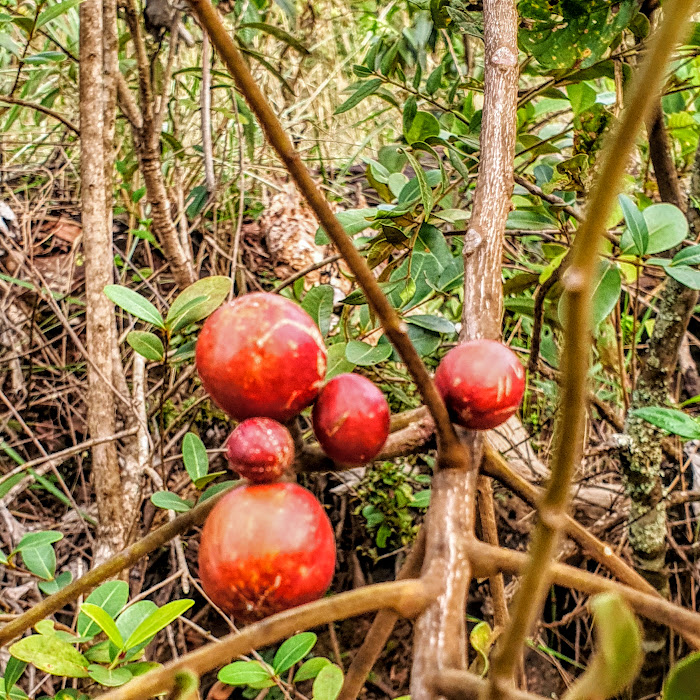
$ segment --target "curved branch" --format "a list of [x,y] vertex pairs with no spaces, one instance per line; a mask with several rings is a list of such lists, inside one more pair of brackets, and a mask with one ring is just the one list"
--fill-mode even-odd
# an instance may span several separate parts
[[154,531],[59,591],[45,599],[0,629],[0,647],[4,646],[41,620],[60,610],[66,605],[118,573],[134,564],[146,555],[165,544],[179,534],[203,522],[216,503],[230,489],[226,489]]
[[209,0],[188,0],[194,13],[216,48],[238,88],[255,114],[267,138],[317,217],[320,223],[357,280],[383,327],[387,336],[399,353],[419,391],[435,420],[443,461],[446,466],[462,467],[471,460],[456,436],[443,401],[434,385],[426,368],[408,336],[408,329],[386,297],[364,259],[332,211],[323,194],[317,186],[246,64],[243,57],[223,25],[220,16]]
[[173,689],[176,674],[184,670],[188,670],[200,676],[223,665],[242,655],[277,642],[303,629],[308,629],[380,609],[390,609],[405,617],[412,617],[425,607],[434,597],[435,589],[433,580],[413,579],[372,585],[329,597],[276,614],[212,643],[208,644],[142,676],[137,677],[125,685],[98,696],[100,700],[142,700]]
[[47,115],[57,120],[63,124],[77,135],[80,136],[80,131],[78,127],[67,118],[54,110],[39,104],[10,96],[4,96],[0,95],[0,101],[3,102],[29,108]]

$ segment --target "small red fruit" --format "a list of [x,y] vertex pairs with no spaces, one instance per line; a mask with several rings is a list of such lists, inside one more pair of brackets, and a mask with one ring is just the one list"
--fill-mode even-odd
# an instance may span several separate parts
[[370,461],[380,452],[388,437],[390,424],[390,409],[380,389],[363,376],[354,374],[341,374],[330,380],[321,391],[313,409],[312,418],[314,432],[322,448],[329,457],[343,464],[354,465],[361,465]]
[[222,306],[207,319],[200,333],[196,348],[196,366],[204,388],[218,406],[236,420],[263,415],[284,423],[312,403],[319,391],[325,374],[327,352],[319,330],[309,315],[300,306],[285,298],[271,293],[250,293]]
[[442,360],[435,374],[435,383],[456,423],[469,429],[484,430],[496,427],[506,421],[517,409],[523,396],[525,385],[525,373],[522,365],[515,354],[506,346],[494,340],[480,339],[464,343],[450,350]]
[[330,522],[322,506],[311,493],[297,484],[280,482],[272,484],[254,485],[237,488],[225,495],[208,516],[202,532],[199,551],[199,572],[204,590],[216,605],[226,612],[244,621],[254,620],[320,598],[329,586],[334,573],[336,556],[334,533]]
[[257,417],[245,420],[233,430],[226,442],[227,456],[231,469],[250,481],[260,483],[276,481],[294,462],[294,441],[288,429],[271,418]]

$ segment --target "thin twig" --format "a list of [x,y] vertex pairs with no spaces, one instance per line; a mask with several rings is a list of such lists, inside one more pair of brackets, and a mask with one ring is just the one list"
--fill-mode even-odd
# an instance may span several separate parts
[[9,96],[0,96],[0,101],[9,104],[13,104],[31,109],[45,114],[57,120],[63,124],[77,135],[80,136],[80,131],[77,125],[76,125],[67,118],[54,110],[46,107],[40,104]]

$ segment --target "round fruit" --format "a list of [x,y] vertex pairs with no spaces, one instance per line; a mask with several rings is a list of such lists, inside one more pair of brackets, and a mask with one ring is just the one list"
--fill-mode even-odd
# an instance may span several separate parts
[[314,432],[322,448],[329,457],[343,464],[360,465],[372,460],[381,450],[385,443],[389,433],[390,421],[390,409],[380,389],[363,376],[354,374],[341,374],[330,380],[321,391],[314,406],[312,415]]
[[284,297],[267,293],[250,293],[222,306],[207,319],[200,333],[196,348],[196,366],[204,388],[219,407],[237,420],[263,415],[284,423],[312,403],[319,391],[325,375],[327,353],[321,334],[311,318],[301,307]]
[[320,598],[330,585],[334,572],[336,555],[334,533],[330,522],[322,506],[311,493],[296,483],[277,483],[238,487],[225,495],[208,516],[202,532],[199,551],[199,572],[204,590],[214,603],[226,612],[244,621],[254,620]]
[[435,374],[435,383],[456,423],[470,429],[482,430],[494,428],[506,421],[517,409],[523,396],[525,385],[525,373],[522,365],[515,354],[501,342],[485,339],[479,339],[464,343],[450,350],[442,360]]
[[250,481],[259,483],[276,481],[293,464],[295,451],[293,438],[287,428],[271,418],[257,417],[245,420],[233,430],[226,443],[227,456],[231,469]]

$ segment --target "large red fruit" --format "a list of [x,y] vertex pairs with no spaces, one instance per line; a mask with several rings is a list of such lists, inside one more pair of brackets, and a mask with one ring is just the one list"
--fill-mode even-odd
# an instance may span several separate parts
[[442,360],[435,374],[435,382],[455,422],[467,428],[481,430],[494,428],[506,421],[517,409],[523,396],[525,385],[525,373],[522,365],[515,354],[500,342],[484,339],[468,341],[450,350]]
[[354,374],[341,374],[330,380],[321,391],[313,409],[312,415],[314,432],[322,448],[329,457],[341,463],[351,465],[360,465],[372,460],[380,451],[388,438],[390,423],[390,409],[380,389],[363,376]]
[[251,293],[226,304],[209,317],[200,332],[196,348],[196,366],[203,385],[215,403],[236,420],[257,416],[266,416],[282,422],[289,420],[312,402],[320,389],[325,374],[327,353],[321,334],[309,315],[295,303],[277,295],[266,293]]
[[281,424],[271,418],[258,417],[245,420],[236,427],[226,441],[227,457],[231,468],[242,477],[257,483],[276,481],[293,464],[295,451],[294,441],[289,431]]
[[257,619],[320,598],[330,585],[335,567],[335,540],[331,524],[322,506],[311,493],[296,483],[277,483],[240,487],[225,495],[208,516],[202,532],[199,551],[199,572],[204,590],[214,603],[226,612],[244,621]]

